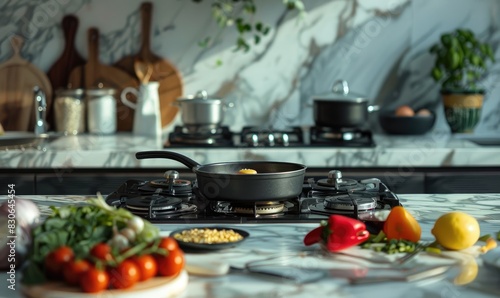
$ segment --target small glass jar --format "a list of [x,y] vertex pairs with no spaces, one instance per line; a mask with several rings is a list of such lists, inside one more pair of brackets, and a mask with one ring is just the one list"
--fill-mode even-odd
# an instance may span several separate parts
[[115,89],[107,88],[99,88],[97,89],[88,89],[85,91],[88,108],[87,118],[88,132],[96,134],[111,134],[116,132],[117,128],[117,107],[116,109],[117,101],[115,97],[116,91]]
[[62,132],[66,135],[76,135],[85,131],[85,103],[83,99],[84,93],[84,89],[61,89],[56,91],[56,97],[54,101],[55,130],[58,132]]

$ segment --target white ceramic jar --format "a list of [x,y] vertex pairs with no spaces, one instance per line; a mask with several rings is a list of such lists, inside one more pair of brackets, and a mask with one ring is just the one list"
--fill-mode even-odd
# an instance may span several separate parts
[[87,118],[88,132],[96,134],[111,134],[116,132],[117,128],[117,112],[116,108],[117,102],[115,96],[116,90],[109,88],[102,88],[98,89],[86,89],[86,96],[88,108]]

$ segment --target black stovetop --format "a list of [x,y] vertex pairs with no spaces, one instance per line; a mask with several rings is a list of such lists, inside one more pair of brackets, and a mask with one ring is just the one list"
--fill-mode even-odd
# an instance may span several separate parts
[[196,147],[215,148],[242,147],[242,148],[271,147],[289,148],[312,147],[374,147],[375,145],[371,131],[365,128],[355,128],[307,127],[293,127],[282,129],[278,129],[254,127],[245,127],[239,132],[233,132],[227,126],[223,126],[212,129],[203,129],[199,131],[191,131],[181,126],[176,126],[173,132],[170,133],[164,147]]
[[308,178],[304,182],[302,192],[299,196],[279,201],[253,202],[208,200],[198,192],[196,181],[176,179],[172,186],[164,179],[148,181],[140,180],[127,180],[114,192],[106,196],[106,202],[110,205],[128,209],[132,212],[154,223],[222,223],[226,224],[253,223],[316,223],[327,218],[331,214],[340,214],[359,219],[365,222],[369,228],[370,232],[378,232],[383,224],[377,217],[378,212],[385,212],[400,204],[398,197],[376,178],[359,181],[351,179],[339,179],[335,187],[331,178],[318,179]]

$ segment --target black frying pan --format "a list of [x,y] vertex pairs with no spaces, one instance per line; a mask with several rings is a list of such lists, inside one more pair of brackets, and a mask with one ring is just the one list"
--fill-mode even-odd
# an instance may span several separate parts
[[[179,153],[168,151],[146,151],[136,153],[136,159],[164,158],[177,161],[192,169],[196,176],[199,190],[208,200],[239,201],[277,201],[284,200],[296,197],[301,193],[305,175],[306,166],[299,164],[283,162],[250,161],[244,162],[226,162],[201,165],[195,161]],[[257,174],[244,175],[237,172],[244,168],[248,168],[256,170]]]

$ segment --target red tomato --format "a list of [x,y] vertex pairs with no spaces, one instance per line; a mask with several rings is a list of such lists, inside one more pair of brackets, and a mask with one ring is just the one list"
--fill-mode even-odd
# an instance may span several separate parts
[[44,263],[44,267],[47,274],[50,278],[58,279],[62,277],[62,273],[63,268],[66,263],[71,261],[74,259],[74,255],[73,251],[70,247],[66,246],[62,246],[49,253],[45,258]]
[[108,261],[112,259],[111,248],[108,244],[104,243],[98,243],[91,248],[90,254],[98,259]]
[[162,248],[168,251],[172,251],[177,249],[179,248],[178,245],[177,241],[173,238],[171,237],[163,237],[160,242],[159,244],[159,248]]
[[110,282],[112,286],[117,289],[123,289],[132,287],[135,283],[139,281],[140,276],[139,275],[139,269],[137,265],[133,261],[129,260],[124,260],[126,261],[121,262],[118,266],[109,270]]
[[110,279],[108,274],[105,270],[100,270],[94,267],[90,267],[87,271],[82,274],[80,280],[80,286],[84,292],[91,293],[96,293],[104,290],[108,288]]
[[71,261],[65,264],[64,268],[63,269],[63,275],[66,282],[71,285],[78,285],[78,284],[83,273],[84,273],[91,268],[91,264],[88,261],[84,260],[74,260],[76,261]]
[[158,269],[159,275],[164,276],[172,276],[176,275],[184,268],[185,260],[183,252],[179,249],[174,249],[176,250],[169,251],[167,256],[159,255],[156,258]]
[[136,256],[130,259],[137,265],[137,266],[139,270],[139,277],[140,275],[139,281],[144,281],[155,276],[156,276],[158,270],[156,261],[155,260],[151,255],[143,255],[139,256]]

